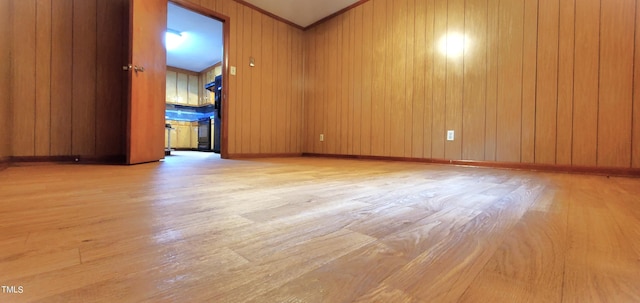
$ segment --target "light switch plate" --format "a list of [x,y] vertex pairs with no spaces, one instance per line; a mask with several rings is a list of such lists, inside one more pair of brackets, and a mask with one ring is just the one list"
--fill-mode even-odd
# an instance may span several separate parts
[[230,74],[232,75],[236,75],[236,67],[234,66],[230,66]]

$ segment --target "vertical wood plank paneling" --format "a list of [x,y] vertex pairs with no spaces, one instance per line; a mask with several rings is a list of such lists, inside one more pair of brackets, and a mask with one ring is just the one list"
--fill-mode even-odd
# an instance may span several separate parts
[[243,88],[248,80],[247,74],[248,56],[246,53],[245,34],[247,31],[247,23],[245,19],[244,9],[242,5],[236,5],[236,18],[230,21],[231,29],[236,31],[236,35],[230,37],[230,43],[236,45],[236,58],[232,65],[236,66],[236,75],[232,77],[236,83],[236,92],[234,96],[230,96],[231,107],[235,108],[235,122],[231,121],[235,126],[235,139],[229,139],[229,141],[235,141],[235,153],[242,153],[245,151],[243,143],[245,138],[244,129],[248,123],[246,123],[245,119],[248,108],[246,106],[247,90]]
[[482,1],[467,1],[465,8],[465,36],[469,39],[464,56],[464,80],[463,121],[461,137],[462,141],[462,159],[469,160],[484,160],[485,146],[485,122],[486,100],[487,80],[486,76],[487,52],[487,0]]
[[0,158],[5,159],[12,155],[12,139],[13,135],[11,118],[13,113],[12,106],[13,101],[12,90],[12,72],[11,67],[13,59],[12,57],[13,33],[13,15],[12,1],[0,1],[0,36],[4,37],[7,42],[0,45],[0,58],[4,58],[0,62],[0,90],[4,95],[0,100],[0,129],[3,129],[5,136],[3,140],[0,140]]
[[[325,63],[328,65],[329,75],[327,86],[327,127],[325,137],[327,154],[337,154],[337,121],[338,117],[337,112],[337,94],[338,96],[337,88],[341,86],[336,79],[335,75],[339,74],[337,60],[333,59],[338,56],[338,50],[334,47],[329,47],[328,54],[329,60]],[[329,28],[328,45],[337,45],[337,38],[338,40],[337,32],[340,30],[337,23],[333,22],[327,25]]]
[[274,46],[275,50],[276,73],[273,75],[276,82],[274,93],[274,106],[276,109],[276,114],[273,121],[276,125],[276,130],[272,133],[275,140],[275,146],[274,151],[278,153],[283,153],[287,151],[286,140],[291,135],[287,133],[287,122],[291,119],[288,113],[289,108],[288,95],[290,92],[286,87],[287,74],[291,75],[291,71],[288,67],[287,62],[290,57],[289,34],[286,25],[280,22],[276,22],[276,28],[275,33],[277,36],[277,42]]
[[250,68],[251,81],[252,85],[250,87],[251,94],[250,103],[251,118],[250,139],[250,153],[257,154],[261,152],[261,137],[261,128],[264,122],[261,118],[262,109],[263,105],[260,101],[262,97],[262,88],[261,83],[263,71],[265,67],[265,62],[262,51],[262,37],[263,33],[262,22],[262,14],[254,10],[250,10],[251,30],[251,36],[250,40],[251,46],[251,54],[255,59],[255,67]]
[[95,154],[95,150],[96,126],[95,122],[96,112],[96,75],[97,33],[96,22],[96,0],[74,0],[73,5],[73,65],[72,106],[72,153],[78,155],[91,155]]
[[[353,25],[352,38],[352,43],[353,43],[351,64],[353,72],[353,105],[354,109],[353,114],[353,134],[352,138],[353,146],[352,153],[357,155],[362,154],[361,150],[362,132],[362,83],[363,79],[362,70],[362,57],[363,53],[362,30],[362,8],[360,7],[353,10],[352,27]],[[331,74],[327,74],[327,77],[331,77]],[[331,58],[327,58],[327,60],[331,60]]]
[[127,50],[121,42],[122,36],[129,28],[125,29],[126,24],[113,22],[112,20],[119,18],[127,13],[127,0],[97,0],[97,32],[102,34],[97,35],[97,67],[96,108],[96,155],[121,155],[125,153],[124,132],[124,121],[123,109],[126,104],[124,96],[123,78],[122,71],[117,67],[127,60]]
[[273,63],[273,49],[274,33],[273,29],[274,23],[273,19],[265,15],[261,15],[261,34],[258,38],[261,55],[258,69],[260,76],[261,95],[258,96],[261,108],[260,115],[260,125],[259,130],[260,152],[267,153],[272,150],[271,125],[274,107],[273,92],[274,79],[273,75],[273,71],[276,67]]
[[337,50],[335,59],[337,67],[336,66],[337,73],[335,77],[336,88],[335,89],[336,101],[335,116],[334,120],[336,125],[335,136],[334,140],[335,144],[335,154],[345,154],[346,149],[346,145],[342,143],[343,135],[343,130],[346,135],[346,129],[342,123],[344,119],[343,107],[346,102],[345,96],[343,95],[344,83],[346,79],[344,75],[345,68],[343,63],[344,59],[343,36],[343,18],[341,18],[334,23],[336,27],[335,30],[336,50]]
[[314,77],[312,70],[311,55],[313,51],[312,46],[313,43],[312,38],[312,33],[317,29],[310,29],[304,37],[304,64],[305,102],[303,108],[304,113],[303,130],[303,150],[306,152],[313,152],[310,143],[309,137],[311,125],[311,121],[313,117],[310,109],[314,101],[313,99],[315,90]]
[[497,133],[497,100],[499,48],[499,0],[488,0],[488,5],[487,18],[488,22],[487,35],[487,68],[486,72],[487,78],[486,122],[485,137],[485,161],[496,161]]
[[239,126],[242,121],[239,109],[239,99],[240,91],[238,87],[237,66],[239,62],[238,58],[239,48],[239,41],[241,41],[241,32],[239,31],[241,24],[240,17],[238,13],[238,3],[231,1],[225,7],[225,13],[230,17],[230,22],[223,25],[229,28],[229,65],[236,66],[236,75],[230,75],[226,82],[229,84],[229,91],[227,97],[227,103],[229,116],[228,119],[228,152],[232,154],[239,153],[238,145],[240,138]]
[[597,149],[599,77],[600,24],[600,0],[582,0],[575,3],[575,50],[574,85],[573,154],[572,164],[580,166],[596,166]]
[[498,40],[499,48],[498,79],[497,142],[497,160],[504,162],[519,162],[521,153],[521,128],[522,84],[523,24],[523,11],[524,0],[500,1],[499,18],[499,33]]
[[[303,62],[296,62],[297,58],[294,50],[295,30],[287,26],[287,40],[286,51],[290,56],[290,60],[287,60],[285,70],[289,71],[285,80],[292,84],[285,88],[287,91],[286,95],[287,97],[287,111],[286,113],[287,121],[285,125],[287,136],[285,144],[285,151],[292,152],[300,151],[295,146],[297,141],[299,141],[301,135],[296,135],[298,128],[296,119],[304,119],[304,113],[296,114],[296,102],[297,98],[295,94],[295,90],[297,86],[297,79],[298,77],[294,76],[296,72],[295,70],[298,66],[303,67]],[[300,78],[304,78],[304,75],[299,75]],[[302,50],[299,54],[302,55]]]
[[35,156],[48,156],[50,153],[50,132],[51,114],[50,110],[51,94],[51,0],[37,0],[36,15],[36,71],[35,88],[36,92],[34,136],[35,134]]
[[321,73],[319,61],[317,59],[320,54],[319,48],[320,46],[320,31],[314,31],[313,36],[313,45],[312,43],[313,51],[309,54],[312,61],[311,71],[314,71],[313,85],[319,89],[314,90],[313,102],[311,105],[310,110],[313,114],[310,119],[311,121],[310,135],[308,139],[312,150],[316,152],[320,152],[319,142],[316,136],[320,127],[319,125],[321,122],[319,118],[322,114],[319,109],[321,104],[321,84]]
[[[12,148],[18,152],[1,152],[17,156],[81,155],[90,156],[120,155],[124,153],[123,110],[124,106],[122,74],[112,67],[123,64],[124,48],[122,37],[126,35],[125,24],[113,21],[127,15],[127,1],[81,0],[28,0],[17,5],[17,10],[31,6],[31,11],[21,10],[17,22],[26,25],[5,37],[22,37],[12,53],[20,55],[11,60],[24,67],[15,73],[25,75],[31,71],[32,79],[15,83],[39,83],[31,86],[30,90],[20,89],[20,94],[11,99],[11,103],[18,103],[5,130],[14,126],[22,131],[21,136],[10,136],[22,142],[11,142]],[[277,26],[274,19],[232,1],[218,1],[196,0],[191,2],[227,15],[237,27],[231,27],[232,37],[229,57],[230,63],[238,65],[238,75],[228,80],[232,105],[230,109],[230,149],[231,153],[274,152],[291,152],[292,143],[300,141],[292,135],[293,128],[300,130],[301,114],[293,115],[293,96],[296,95],[298,108],[302,110],[302,51],[301,46],[302,32],[287,25]],[[263,47],[262,41],[255,42],[254,36],[262,38],[263,25],[256,20],[263,18],[272,22],[272,39],[266,39],[266,47],[271,47],[271,56],[257,51],[254,57],[262,63],[271,61],[272,67],[268,72],[262,65],[257,74],[242,71],[242,49],[248,49],[246,56],[253,55],[252,49]],[[252,82],[272,92],[271,97],[246,95],[251,98],[242,99],[238,96],[245,91],[253,92]],[[262,128],[259,119],[254,124],[250,114],[264,115],[271,122],[265,134],[254,131]],[[274,50],[280,36],[285,42],[285,65],[279,65],[280,53]],[[279,89],[282,85],[286,93],[281,101]],[[292,32],[296,33],[298,44],[293,46]],[[284,138],[275,136],[282,128],[286,134]],[[248,90],[240,90],[237,85],[245,82]],[[253,107],[263,104],[269,113]],[[248,38],[245,39],[243,25],[247,25]],[[288,116],[280,126],[278,120],[284,115]],[[249,111],[247,116],[242,110],[244,104]],[[31,27],[31,35],[21,35]],[[12,1],[7,9],[13,14]],[[299,59],[298,63],[292,64],[294,56]],[[259,141],[266,136],[268,143]],[[294,75],[299,86],[294,86]],[[246,137],[242,128],[246,124]],[[31,117],[22,117],[26,112]],[[271,85],[264,82],[271,79]],[[245,19],[245,9],[249,17]],[[246,149],[241,149],[246,142]]]
[[303,93],[303,88],[305,83],[303,77],[303,69],[302,60],[303,56],[302,51],[302,43],[303,35],[301,31],[295,30],[294,40],[293,41],[293,56],[295,59],[296,64],[293,65],[295,69],[294,78],[294,83],[297,83],[294,87],[295,96],[296,96],[294,105],[295,104],[297,108],[296,115],[301,118],[296,118],[295,122],[295,126],[298,128],[297,132],[299,136],[292,136],[294,144],[296,148],[295,151],[301,151],[301,143],[298,139],[301,132],[302,111],[304,107],[303,102],[304,97],[302,93]]
[[35,153],[35,145],[34,138],[36,90],[33,84],[36,79],[36,0],[13,1],[14,30],[13,43],[17,51],[13,51],[13,59],[12,88],[14,100],[12,120],[14,134],[12,142],[13,142],[13,156],[33,156]]
[[314,133],[316,150],[321,153],[325,152],[325,141],[320,141],[319,135],[326,133],[326,114],[327,98],[326,83],[328,82],[327,75],[327,48],[328,35],[327,31],[319,31],[318,33],[316,46],[318,50],[319,55],[316,60],[318,75],[317,84],[324,89],[318,90],[318,97],[316,105],[316,120],[315,125],[316,127]]
[[328,104],[330,107],[329,115],[334,115],[328,123],[334,123],[334,126],[328,125],[328,129],[332,129],[333,135],[333,139],[329,137],[325,139],[333,142],[333,149],[335,154],[346,154],[346,145],[342,142],[346,140],[346,129],[343,125],[347,118],[343,115],[343,109],[346,105],[347,97],[343,94],[346,87],[343,81],[346,81],[345,73],[346,69],[344,62],[346,57],[344,46],[343,25],[342,17],[334,23],[333,21],[332,34],[336,37],[329,37],[329,41],[335,41],[335,57],[327,64],[335,64],[336,74],[332,76],[333,86],[331,94],[335,97],[335,104]]
[[[458,158],[490,161],[595,166],[598,154],[601,166],[639,166],[640,150],[634,143],[640,135],[640,128],[635,123],[639,111],[633,85],[634,61],[634,31],[638,4],[631,0],[617,0],[605,3],[598,0],[518,0],[514,1],[418,0],[389,1],[372,0],[316,27],[304,35],[327,33],[338,36],[328,42],[338,51],[337,69],[341,77],[329,86],[338,92],[335,113],[335,125],[340,137],[336,149],[340,153],[367,154],[366,147],[371,144],[371,155],[425,158]],[[456,61],[436,49],[441,38],[452,32],[463,33],[469,40],[463,57]],[[316,122],[334,124],[333,105],[329,104]],[[317,47],[315,61],[333,57],[332,49]],[[369,71],[365,50],[369,48],[377,63]],[[456,142],[445,141],[447,129],[456,130]],[[366,141],[366,123],[371,125],[371,142]],[[319,92],[306,86],[308,96],[315,96]],[[325,74],[320,71],[309,71],[309,78]],[[600,24],[600,6],[608,24]],[[368,22],[367,6],[371,7],[372,21]],[[305,119],[316,119],[311,111],[305,115]],[[600,43],[601,30],[608,47]],[[365,76],[372,75],[370,88]],[[614,159],[612,155],[621,153],[623,157]],[[621,115],[623,119],[613,121],[613,117]],[[370,109],[367,103],[369,92],[371,96]],[[372,36],[371,43],[367,39],[368,30]]]
[[348,42],[345,52],[347,56],[344,63],[347,69],[347,74],[348,88],[346,100],[348,114],[345,125],[347,126],[347,137],[344,142],[347,147],[347,154],[354,154],[354,129],[355,123],[354,119],[355,115],[355,100],[354,96],[355,88],[355,66],[354,62],[355,38],[355,12],[351,10],[345,15],[347,16],[348,30],[343,34],[346,38]]
[[536,107],[536,134],[535,157],[536,163],[551,164],[555,164],[556,138],[556,120],[557,100],[558,92],[557,88],[558,78],[558,39],[559,17],[559,0],[540,0],[538,43],[537,98]]
[[[318,89],[315,93],[315,98],[312,111],[314,113],[313,120],[313,127],[310,138],[314,151],[321,152],[323,143],[319,141],[319,135],[322,130],[322,120],[324,113],[321,108],[324,106],[322,98],[323,98],[324,89]],[[322,64],[318,58],[320,58],[325,54],[320,50],[323,44],[322,39],[323,35],[322,31],[316,31],[314,34],[314,48],[316,51],[315,56],[311,57],[314,62],[314,70],[316,71],[316,75],[314,81],[318,88],[322,88],[323,75]]]
[[72,69],[69,64],[73,58],[72,39],[73,31],[72,19],[73,9],[73,0],[61,0],[52,2],[52,37],[56,37],[52,41],[52,64],[51,71],[52,75],[51,92],[51,155],[71,155],[71,135],[72,117],[71,113],[72,89]]
[[406,62],[405,91],[406,93],[404,105],[405,103],[403,122],[404,120],[404,131],[403,135],[404,139],[404,157],[412,157],[413,131],[413,107],[415,100],[414,91],[415,87],[414,68],[414,52],[416,36],[415,35],[415,0],[408,0],[407,4],[406,17]]
[[380,0],[370,1],[373,2],[373,23],[372,27],[373,39],[373,57],[375,61],[372,74],[372,121],[371,154],[377,156],[381,156],[384,154],[385,128],[385,97],[384,99],[385,70],[386,66],[385,62],[385,45],[386,9],[386,2]]
[[633,112],[633,131],[632,144],[632,168],[640,168],[640,3],[636,3],[636,20],[635,31],[636,35],[635,38],[634,77],[634,89]]
[[434,86],[434,70],[435,66],[434,62],[436,54],[434,31],[435,29],[435,0],[427,0],[426,2],[425,23],[425,42],[426,46],[425,71],[425,99],[423,123],[423,130],[422,134],[423,138],[423,157],[428,158],[432,158],[432,136],[433,132]]
[[434,10],[435,14],[434,18],[434,39],[433,41],[438,49],[435,50],[433,66],[434,66],[433,86],[432,137],[432,157],[438,159],[443,159],[445,156],[445,151],[446,127],[445,123],[446,113],[446,101],[447,59],[446,54],[443,54],[439,46],[442,38],[446,39],[447,29],[447,0],[435,0],[435,5]]
[[427,7],[427,1],[417,0],[414,4],[415,8],[409,12],[414,14],[414,34],[415,36],[413,46],[414,63],[413,76],[413,105],[410,114],[412,115],[411,136],[411,151],[409,157],[418,158],[424,157],[424,138],[425,108],[427,101],[425,90],[426,75],[427,49],[426,41]]
[[361,147],[361,154],[366,155],[371,155],[372,147],[372,77],[373,65],[379,62],[372,57],[373,49],[373,35],[372,31],[373,25],[373,3],[369,1],[362,6],[363,16],[362,29],[363,27],[362,37],[363,41],[362,42],[362,77],[362,120]]
[[635,0],[613,0],[602,2],[601,22],[600,75],[599,107],[598,122],[598,166],[613,167],[629,167],[631,163],[631,143],[633,84],[633,69],[635,18]]
[[[454,141],[445,141],[445,159],[461,159],[462,153],[462,109],[463,91],[464,53],[466,48],[464,38],[465,29],[464,20],[464,14],[465,0],[449,0],[448,10],[447,35],[451,37],[462,36],[462,45],[452,45],[455,40],[448,38],[447,52],[448,52],[446,83],[445,126],[446,130],[453,130],[457,135]],[[462,50],[456,50],[455,47],[462,47]]]
[[300,128],[301,121],[305,118],[303,112],[297,112],[298,101],[303,99],[297,96],[296,92],[300,79],[304,79],[303,73],[297,74],[297,68],[303,69],[304,65],[301,60],[303,51],[301,49],[299,55],[296,51],[297,32],[298,31],[288,27],[288,39],[287,50],[291,56],[291,61],[287,62],[287,70],[291,71],[287,76],[287,81],[292,84],[288,89],[288,103],[289,103],[287,116],[289,117],[287,124],[287,131],[289,135],[286,143],[286,150],[292,152],[302,152],[302,149],[297,147],[298,143],[302,138],[302,134],[298,132]]
[[[331,80],[330,71],[330,67],[329,62],[331,59],[329,56],[329,51],[330,31],[324,31],[321,38],[321,53],[324,55],[320,63],[320,67],[322,72],[321,77],[320,85],[326,89],[321,90],[322,96],[322,100],[320,104],[320,110],[322,114],[320,123],[321,127],[318,131],[318,134],[326,134],[328,125],[327,121],[329,113],[328,110],[328,103],[329,93],[327,89],[328,84]],[[316,135],[316,139],[320,144],[321,149],[324,154],[327,148],[327,142],[326,138],[322,143],[319,139],[319,135]]]
[[558,93],[557,123],[556,163],[562,165],[571,165],[572,145],[573,100],[574,60],[574,44],[575,40],[574,31],[575,19],[574,15],[575,11],[575,0],[560,0],[559,50]]
[[340,146],[341,154],[349,154],[351,149],[351,144],[350,140],[351,134],[350,121],[352,121],[352,114],[350,104],[351,100],[350,98],[351,76],[351,68],[350,46],[351,40],[350,13],[348,12],[343,14],[341,22],[342,24],[342,77],[341,112],[341,135]]
[[[287,136],[285,141],[284,152],[294,152],[297,150],[294,146],[293,140],[296,136],[295,132],[297,128],[296,125],[296,119],[302,118],[302,115],[294,114],[294,97],[297,84],[297,79],[296,81],[294,66],[302,66],[302,62],[295,62],[296,58],[292,43],[296,30],[285,25],[282,25],[286,28],[287,36],[285,47],[285,52],[288,56],[284,58],[285,62],[285,84],[286,95],[285,94],[287,108],[285,116],[286,121],[285,124],[285,132]],[[286,83],[291,83],[288,87]],[[290,57],[290,61],[286,59]]]
[[384,73],[385,78],[384,85],[384,146],[383,144],[384,150],[383,155],[388,156],[392,155],[392,139],[393,117],[392,113],[394,105],[393,100],[393,95],[392,91],[394,83],[392,77],[393,77],[394,67],[397,63],[393,50],[394,42],[393,30],[394,16],[394,5],[395,1],[385,0],[386,8],[385,41],[385,65],[386,67]]
[[[280,104],[284,107],[282,111],[284,112],[282,116],[283,121],[278,122],[278,127],[282,129],[282,141],[278,147],[278,152],[286,152],[291,150],[292,122],[294,118],[291,114],[291,107],[292,87],[294,87],[294,82],[292,78],[293,71],[291,67],[293,60],[293,56],[291,43],[292,29],[285,24],[278,22],[278,34],[284,36],[283,41],[283,45],[280,46],[280,52],[278,62],[282,62],[280,68],[283,78],[279,79],[283,92],[280,94],[283,99]],[[276,134],[277,137],[280,134]]]
[[524,38],[523,59],[523,80],[522,103],[522,140],[521,161],[524,163],[533,163],[535,160],[535,142],[536,120],[536,114],[537,62],[538,26],[538,0],[525,0]]
[[407,98],[406,73],[406,69],[407,59],[406,55],[407,43],[407,0],[393,0],[392,21],[391,25],[393,41],[392,46],[393,59],[392,70],[390,75],[391,87],[391,101],[390,142],[391,146],[390,151],[390,156],[404,157],[404,140],[405,138],[404,119],[408,113],[405,113],[405,103]]
[[238,153],[248,153],[250,144],[250,122],[245,120],[250,117],[249,99],[251,93],[249,89],[250,81],[249,61],[251,36],[250,35],[251,28],[250,23],[250,10],[244,6],[238,6],[238,43],[239,47],[238,52],[237,70],[238,92],[237,101],[238,115],[237,128],[236,132],[239,140],[236,144]]
[[271,43],[272,52],[271,57],[266,59],[272,61],[272,70],[266,75],[272,77],[272,83],[271,92],[272,100],[269,111],[271,112],[270,117],[271,121],[269,138],[271,138],[271,147],[266,151],[272,153],[277,152],[279,137],[284,137],[284,132],[279,134],[278,133],[278,123],[279,113],[286,110],[285,104],[281,104],[279,97],[279,86],[282,82],[283,79],[279,78],[279,72],[282,67],[278,63],[279,40],[278,25],[279,22],[269,17],[273,22],[272,29],[273,31]]

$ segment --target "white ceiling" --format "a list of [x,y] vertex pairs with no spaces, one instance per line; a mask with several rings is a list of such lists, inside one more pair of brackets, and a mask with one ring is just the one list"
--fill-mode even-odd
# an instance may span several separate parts
[[177,48],[167,52],[167,65],[192,71],[199,72],[221,61],[223,56],[223,39],[222,22],[196,13],[188,10],[169,2],[168,7],[168,11],[167,28],[182,32],[186,38],[183,43]]
[[271,13],[294,23],[302,27],[306,27],[324,18],[349,6],[359,1],[357,0],[244,0],[244,1]]

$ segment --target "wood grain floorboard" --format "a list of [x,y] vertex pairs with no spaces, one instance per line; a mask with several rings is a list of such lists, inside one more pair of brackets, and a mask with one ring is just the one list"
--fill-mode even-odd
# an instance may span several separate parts
[[[561,302],[564,273],[564,260],[566,253],[566,237],[568,201],[568,193],[556,193],[552,191],[552,195],[542,198],[535,205],[541,205],[544,210],[531,208],[514,227],[505,238],[492,257],[467,289],[460,301],[465,302]],[[545,204],[546,198],[552,204]],[[543,246],[547,249],[537,249]]]
[[288,158],[224,160],[211,153],[179,152],[161,162],[132,166],[24,164],[0,171],[0,286],[23,286],[23,294],[0,293],[0,302],[306,302],[382,302],[387,303],[472,302],[640,302],[640,179],[547,173],[415,163],[321,158]]

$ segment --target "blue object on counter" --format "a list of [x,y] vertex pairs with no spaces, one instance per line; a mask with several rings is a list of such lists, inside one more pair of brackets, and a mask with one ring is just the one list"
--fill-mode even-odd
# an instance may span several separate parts
[[184,121],[197,121],[201,119],[206,119],[214,115],[214,109],[213,105],[209,105],[200,107],[194,107],[177,105],[171,104],[166,104],[165,119],[169,120]]

